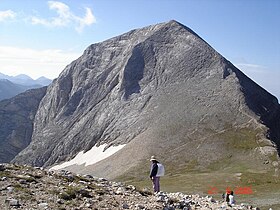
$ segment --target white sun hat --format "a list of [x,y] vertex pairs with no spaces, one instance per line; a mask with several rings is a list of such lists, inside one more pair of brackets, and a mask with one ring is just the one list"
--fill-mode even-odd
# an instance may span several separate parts
[[151,156],[150,162],[151,161],[155,161],[153,160],[157,161],[156,157],[155,156]]

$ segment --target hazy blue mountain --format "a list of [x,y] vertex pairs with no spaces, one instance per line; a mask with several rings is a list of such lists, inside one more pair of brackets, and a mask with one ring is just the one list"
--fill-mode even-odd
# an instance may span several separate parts
[[30,77],[24,74],[22,74],[15,76],[10,76],[0,73],[0,100],[7,99],[8,99],[17,95],[18,94],[30,89],[41,88],[39,87],[47,86],[53,81],[45,77],[41,77],[35,80],[34,80]]
[[21,74],[10,78],[11,81],[18,84],[27,85],[34,84],[34,80],[30,77],[29,76],[24,74]]
[[16,84],[18,84],[26,86],[30,86],[37,85],[39,87],[43,86],[47,86],[53,81],[45,77],[41,77],[35,80],[34,80],[30,77],[29,76],[24,74],[20,74],[16,76],[10,76],[0,73],[0,79],[6,79]]
[[13,83],[10,81],[6,79],[0,79],[0,100],[7,99],[12,97],[27,90],[28,89],[30,89],[30,87],[25,86]]
[[43,76],[41,77],[39,77],[39,78],[35,80],[37,84],[44,85],[42,86],[47,86],[53,81]]
[[[33,130],[33,121],[39,104],[46,91],[46,87],[28,90],[9,99],[4,100],[0,101],[0,162],[9,162],[16,155],[22,150],[30,143]],[[6,80],[8,87],[13,87],[14,84]]]

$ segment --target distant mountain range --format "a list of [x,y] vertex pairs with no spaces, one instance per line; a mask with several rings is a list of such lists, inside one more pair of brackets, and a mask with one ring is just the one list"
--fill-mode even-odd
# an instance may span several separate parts
[[43,86],[47,86],[53,81],[45,77],[41,77],[35,80],[34,80],[30,77],[24,74],[22,74],[15,76],[10,76],[0,73],[0,100],[7,99],[12,97],[29,89],[39,88]]
[[10,81],[16,84],[18,84],[26,86],[38,85],[43,86],[48,86],[52,81],[52,80],[42,76],[35,80],[30,77],[29,76],[24,74],[20,74],[16,76],[10,76],[0,73],[0,79],[5,79]]

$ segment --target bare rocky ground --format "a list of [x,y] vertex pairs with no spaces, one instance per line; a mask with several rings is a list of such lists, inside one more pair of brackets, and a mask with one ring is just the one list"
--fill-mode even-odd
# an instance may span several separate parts
[[98,209],[160,209],[170,210],[181,209],[187,210],[194,209],[258,209],[259,208],[242,204],[231,207],[222,201],[217,201],[208,196],[204,197],[197,195],[188,195],[181,193],[169,193],[161,192],[157,194],[153,194],[149,190],[143,189],[140,190],[133,186],[120,183],[112,182],[103,178],[98,178],[87,175],[80,175],[65,171],[48,171],[41,168],[35,168],[27,166],[22,166],[10,164],[0,164],[0,209],[25,209],[27,210],[36,209]]

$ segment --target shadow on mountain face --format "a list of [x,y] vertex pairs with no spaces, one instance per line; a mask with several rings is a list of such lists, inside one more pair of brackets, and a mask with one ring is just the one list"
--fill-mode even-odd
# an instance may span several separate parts
[[124,70],[124,78],[122,86],[122,90],[123,88],[125,92],[124,98],[125,96],[125,99],[128,99],[131,94],[140,92],[140,88],[139,81],[143,78],[145,63],[142,50],[141,44],[138,44],[133,50],[131,57],[130,57]]

